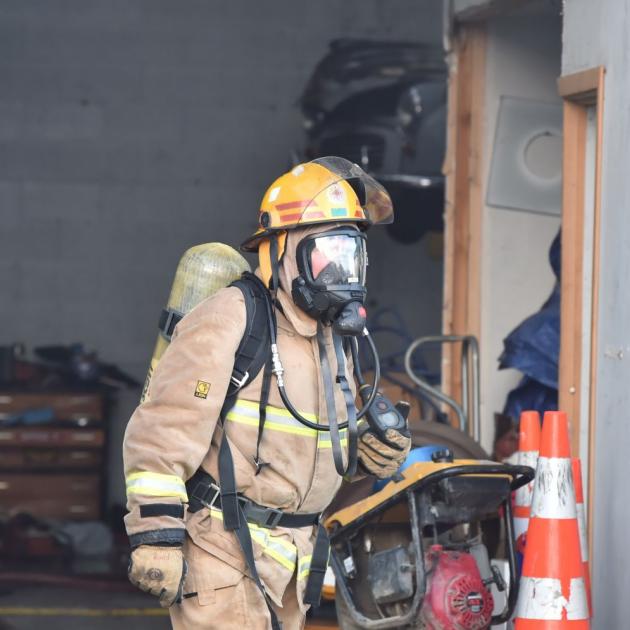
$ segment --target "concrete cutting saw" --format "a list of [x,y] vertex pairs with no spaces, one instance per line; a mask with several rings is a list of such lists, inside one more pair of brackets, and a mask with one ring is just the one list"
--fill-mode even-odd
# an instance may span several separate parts
[[[534,470],[528,467],[473,460],[455,460],[447,449],[432,453],[431,460],[412,463],[374,494],[332,514],[325,522],[331,536],[331,563],[335,577],[335,592],[339,625],[342,630],[395,628],[437,630],[480,630],[504,623],[511,617],[518,594],[518,575],[512,521],[511,493],[534,478]],[[509,572],[508,579],[489,559],[497,554],[500,539]],[[496,613],[492,592],[500,593],[505,602],[502,610]],[[499,537],[496,527],[500,522],[503,532]]]

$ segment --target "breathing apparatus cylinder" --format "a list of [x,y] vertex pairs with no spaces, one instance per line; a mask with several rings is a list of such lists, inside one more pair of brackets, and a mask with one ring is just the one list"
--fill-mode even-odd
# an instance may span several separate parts
[[201,302],[240,277],[244,271],[250,271],[250,266],[243,256],[230,246],[222,243],[206,243],[188,249],[179,261],[166,307],[163,312],[159,333],[142,392],[141,402],[148,400],[148,389],[153,374],[163,354],[170,342],[170,334],[175,323]]

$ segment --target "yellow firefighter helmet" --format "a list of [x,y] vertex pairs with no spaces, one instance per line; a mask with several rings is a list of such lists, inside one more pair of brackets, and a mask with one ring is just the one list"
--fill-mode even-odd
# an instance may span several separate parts
[[[393,219],[393,208],[390,196],[382,185],[355,164],[343,158],[335,157],[324,157],[297,166],[274,181],[264,195],[259,212],[258,230],[241,244],[243,251],[258,252],[264,280],[268,284],[272,265],[280,260],[283,254],[287,231],[303,226],[330,223],[356,223],[362,231],[375,224],[391,223]],[[277,260],[271,261],[270,238],[273,234],[277,236]]]

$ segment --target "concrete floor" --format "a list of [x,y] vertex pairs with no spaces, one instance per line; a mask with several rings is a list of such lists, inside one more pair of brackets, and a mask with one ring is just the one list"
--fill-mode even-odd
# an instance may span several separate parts
[[10,589],[0,586],[0,630],[30,630],[41,627],[51,630],[66,630],[70,627],[74,630],[169,630],[171,626],[167,614],[156,605],[155,599],[140,592],[103,592],[82,590],[78,591],[67,587],[37,587],[33,586]]
[[[39,627],[48,630],[123,630],[171,630],[167,612],[159,607],[154,598],[134,590],[103,591],[51,586],[21,586],[12,588],[3,583],[0,587],[0,630],[32,630]],[[336,628],[334,605],[327,602],[316,612],[316,619],[310,618],[307,624],[308,630],[328,630]]]

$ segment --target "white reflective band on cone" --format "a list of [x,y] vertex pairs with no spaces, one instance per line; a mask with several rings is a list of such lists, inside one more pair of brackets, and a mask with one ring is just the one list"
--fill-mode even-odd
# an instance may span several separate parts
[[[515,494],[515,500],[514,504],[517,506],[530,506],[531,504],[534,485],[533,479],[532,481],[518,489]],[[536,470],[539,453],[538,451],[520,451],[518,455],[518,465],[522,465],[529,466],[535,470]]]
[[522,517],[513,517],[514,533],[514,539],[517,540],[522,534],[526,533],[528,529],[529,519]]
[[578,526],[579,532],[581,553],[581,557],[583,562],[588,562],[588,548],[586,532],[585,522],[585,514],[584,503],[576,504]]
[[184,482],[181,478],[174,475],[146,472],[135,472],[126,477],[126,489],[127,495],[132,494],[139,494],[148,496],[165,497],[177,497],[187,502],[188,498]]
[[536,517],[546,519],[574,519],[577,515],[575,501],[575,495],[572,476],[571,462],[569,458],[552,458],[540,457],[537,466],[530,518]]
[[523,576],[521,578],[516,615],[516,619],[541,620],[561,620],[564,609],[568,620],[583,620],[589,618],[585,584],[583,578],[572,578],[570,584],[570,595],[568,600],[562,595],[561,579],[549,578],[535,578]]

